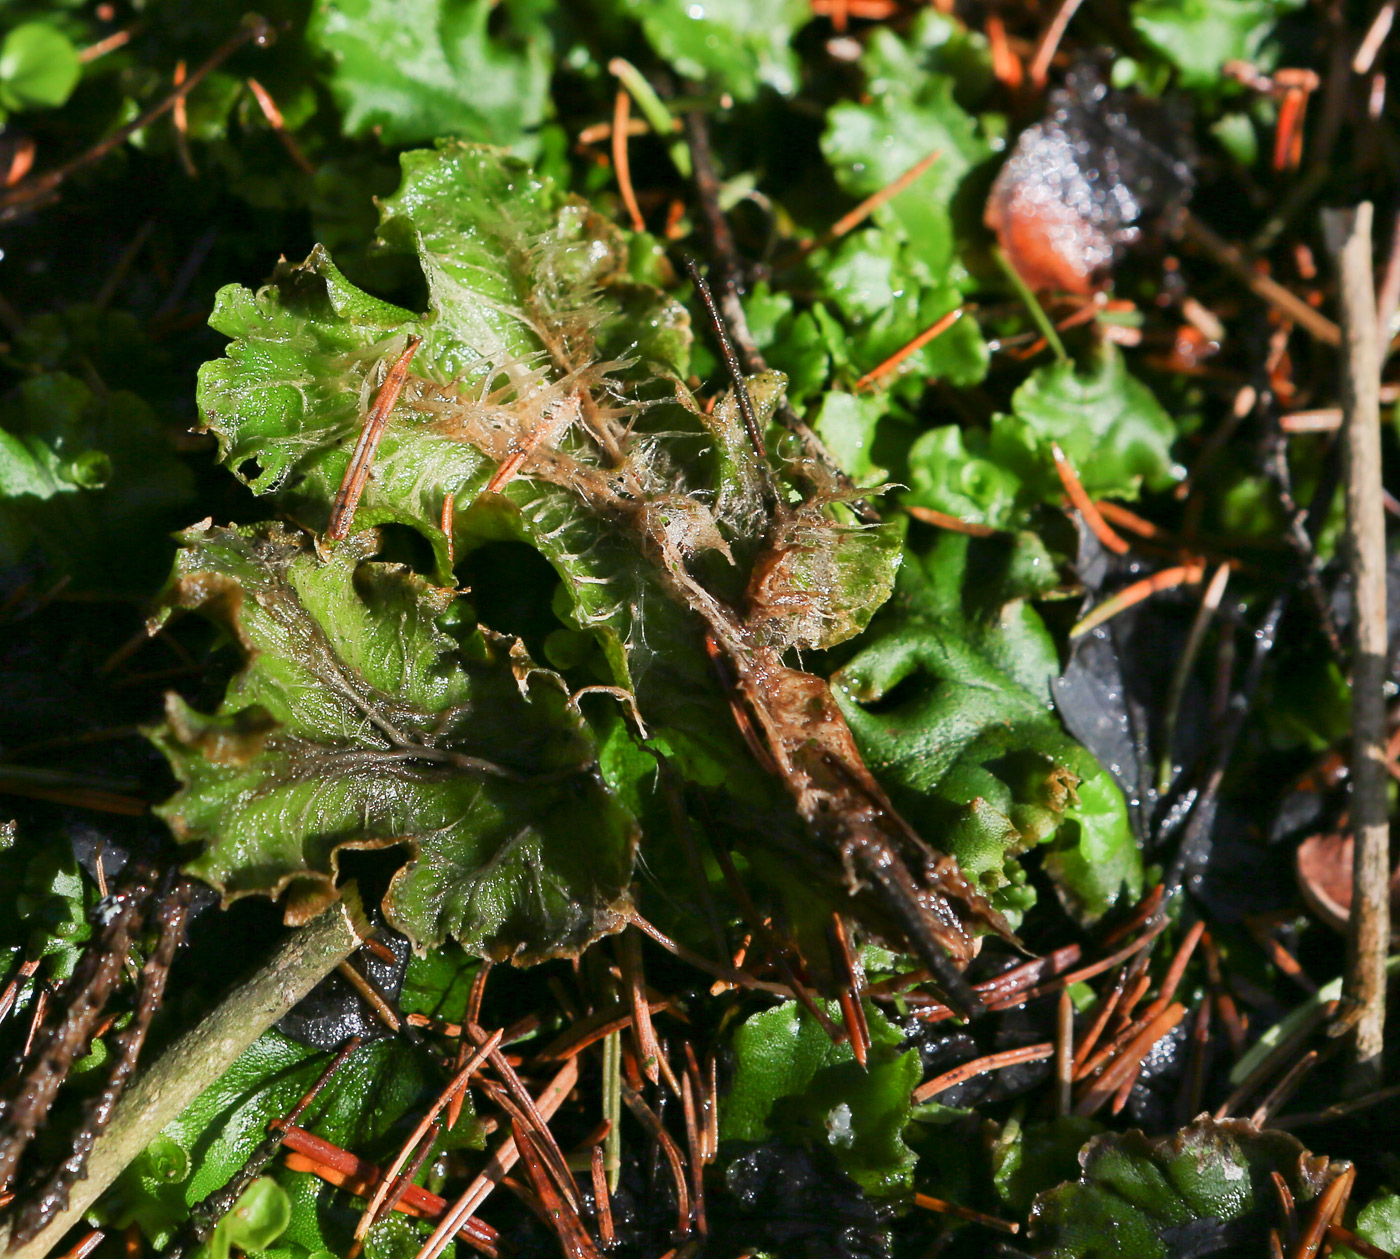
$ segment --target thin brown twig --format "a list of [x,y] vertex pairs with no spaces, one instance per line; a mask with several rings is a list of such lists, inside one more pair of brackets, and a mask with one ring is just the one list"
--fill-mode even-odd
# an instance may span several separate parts
[[30,1031],[36,1042],[34,1059],[8,1083],[0,1097],[0,1121],[4,1121],[0,1139],[0,1185],[7,1184],[79,1053],[84,1049],[122,972],[132,940],[144,921],[152,889],[150,873],[140,868],[128,871],[129,885],[115,898],[100,931],[94,932],[66,988],[67,1002],[57,1022],[38,1034],[38,1020]]
[[[113,1037],[112,1051],[113,1064],[100,1090],[85,1103],[81,1125],[68,1154],[37,1192],[30,1195],[18,1216],[10,1239],[17,1247],[35,1236],[55,1215],[67,1206],[72,1185],[85,1176],[87,1163],[97,1139],[109,1123],[115,1106],[133,1076],[154,1014],[161,1005],[176,950],[183,943],[192,885],[183,879],[161,901],[154,915],[158,926],[157,941],[140,971],[135,1008],[127,1025]],[[92,1036],[95,1041],[102,1033],[100,1027]]]
[[232,36],[166,97],[133,120],[112,132],[88,150],[55,168],[28,179],[0,195],[0,218],[5,218],[29,204],[48,199],[70,175],[115,150],[134,134],[142,130],[180,102],[211,72],[246,43],[251,41],[263,46],[270,42],[270,28],[264,19],[246,18],[241,30]]
[[1340,277],[1343,348],[1341,370],[1346,465],[1347,551],[1353,602],[1351,819],[1354,830],[1353,889],[1348,935],[1347,995],[1361,1007],[1346,1088],[1355,1094],[1380,1084],[1385,1015],[1386,963],[1390,933],[1389,834],[1385,757],[1386,727],[1385,677],[1388,665],[1385,516],[1382,502],[1379,394],[1380,375],[1371,242],[1372,206],[1366,201],[1353,209],[1324,211],[1324,233]]
[[1074,1005],[1068,988],[1061,990],[1057,1014],[1057,1028],[1055,1062],[1056,1091],[1055,1095],[1056,1113],[1061,1116],[1068,1115],[1072,1102],[1074,1047]]
[[1280,311],[1311,334],[1318,341],[1326,345],[1340,346],[1342,338],[1338,325],[1315,310],[1299,297],[1270,277],[1256,270],[1252,262],[1242,250],[1226,241],[1189,212],[1185,212],[1181,220],[1185,236],[1234,274],[1257,296]]
[[1273,1126],[1277,1128],[1288,1129],[1333,1121],[1369,1108],[1400,1098],[1400,1084],[1373,1092],[1365,1096],[1332,1105],[1320,1111],[1284,1116],[1276,1120]]

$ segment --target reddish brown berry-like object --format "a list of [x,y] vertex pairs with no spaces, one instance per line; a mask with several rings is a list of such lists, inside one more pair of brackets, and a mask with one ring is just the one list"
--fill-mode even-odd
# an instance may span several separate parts
[[[1140,238],[1144,217],[1187,196],[1192,182],[1188,164],[1171,150],[1181,146],[1182,137],[1170,135],[1170,124],[1156,107],[1140,105],[1104,84],[1091,64],[1072,70],[1063,89],[1053,93],[1047,117],[1023,131],[993,186],[983,217],[1013,266],[1032,289],[1059,291],[1086,297],[1105,282],[1120,250]],[[1148,139],[1149,127],[1162,135]]]

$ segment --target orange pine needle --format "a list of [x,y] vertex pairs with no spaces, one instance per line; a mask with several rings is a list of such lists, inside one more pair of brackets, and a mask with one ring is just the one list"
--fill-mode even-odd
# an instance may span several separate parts
[[958,1218],[981,1224],[1013,1235],[1019,1233],[1019,1223],[1001,1219],[921,1193],[915,1193],[914,1202],[917,1207],[934,1212],[952,1215]]
[[853,388],[856,393],[863,390],[898,367],[907,359],[946,331],[962,317],[964,309],[959,307],[944,315],[885,360],[857,380]]
[[611,1208],[611,1198],[604,1167],[604,1158],[601,1144],[594,1144],[590,1150],[590,1170],[594,1193],[594,1198],[600,1239],[604,1247],[610,1249],[614,1243],[615,1237],[614,1226]]
[[1165,976],[1158,996],[1148,1010],[1149,1015],[1154,1016],[1165,1008],[1175,994],[1189,962],[1204,932],[1205,924],[1203,920],[1197,920],[1188,931],[1171,963]]
[[1330,1240],[1339,1245],[1346,1246],[1364,1259],[1398,1259],[1393,1253],[1365,1240],[1334,1221],[1328,1225],[1327,1234]]
[[1092,1053],[1123,996],[1125,985],[1125,973],[1114,985],[1106,998],[1100,997],[1100,1004],[1093,1021],[1076,1049],[1071,1070],[1072,1078],[1077,1079],[1083,1074]]
[[1301,163],[1303,135],[1303,121],[1309,94],[1303,89],[1295,87],[1286,90],[1280,103],[1272,161],[1274,170],[1294,169]]
[[1313,1259],[1319,1252],[1330,1226],[1334,1224],[1340,1225],[1356,1174],[1355,1166],[1350,1166],[1329,1183],[1317,1199],[1317,1204],[1307,1227],[1303,1232],[1290,1259]]
[[1135,1076],[1140,1069],[1143,1058],[1157,1042],[1172,1031],[1185,1016],[1187,1008],[1179,1003],[1173,1003],[1147,1024],[1123,1049],[1121,1053],[1086,1092],[1075,1109],[1075,1115],[1091,1116],[1104,1104],[1117,1094],[1125,1081]]
[[1170,567],[1132,584],[1098,606],[1070,630],[1070,639],[1081,637],[1130,607],[1157,593],[1180,586],[1199,583],[1204,575],[1204,565],[1198,561]]
[[1042,1060],[1051,1057],[1055,1051],[1054,1042],[1045,1042],[988,1055],[952,1069],[920,1085],[913,1093],[913,1101],[921,1103],[953,1086],[984,1072],[1020,1064]]
[[1051,449],[1057,473],[1072,504],[1081,514],[1090,529],[1103,545],[1116,554],[1123,555],[1129,550],[1129,544],[1108,525],[1082,485],[1075,470],[1058,443],[1052,442]]
[[811,0],[811,6],[814,17],[831,17],[834,26],[838,12],[844,12],[848,18],[858,18],[877,21],[884,20],[895,16],[899,13],[898,5],[892,0]]
[[873,212],[908,188],[939,160],[942,150],[934,150],[889,183],[865,199],[835,222],[825,233],[802,244],[801,248],[804,253],[829,246],[864,222]]
[[[188,175],[195,177],[196,171],[188,147],[187,101],[185,94],[180,94],[174,101],[172,115],[177,152],[182,166]],[[184,85],[187,77],[185,60],[181,59],[177,62],[173,75],[173,85],[177,90]]]
[[1001,531],[982,523],[965,521],[937,510],[917,505],[906,505],[905,510],[910,516],[927,524],[976,537],[988,538],[997,536]]
[[393,1163],[389,1167],[354,1232],[354,1239],[361,1240],[373,1224],[394,1180],[414,1149],[426,1135],[441,1112],[459,1092],[464,1092],[470,1077],[498,1046],[502,1038],[502,1032],[499,1028],[474,1052],[435,1101],[403,1144]]
[[100,1229],[93,1229],[88,1233],[61,1258],[64,1259],[85,1259],[105,1238],[105,1232]]
[[633,230],[639,232],[645,231],[645,221],[640,210],[631,180],[628,147],[628,124],[630,117],[631,99],[627,89],[620,87],[615,96],[611,141],[611,148],[615,173],[624,205],[628,212]]
[[577,398],[569,398],[558,404],[545,414],[526,438],[500,465],[485,489],[485,494],[498,494],[515,477],[531,454],[545,441],[553,437],[563,421],[579,414]]
[[1023,80],[1023,70],[1020,60],[1011,48],[1007,38],[1004,23],[1000,16],[992,15],[987,18],[985,32],[989,45],[994,76],[1004,87],[1013,92],[1020,88]]
[[360,436],[332,505],[326,536],[332,542],[343,540],[348,535],[379,444],[383,436],[390,415],[407,380],[409,365],[422,339],[419,335],[410,335],[404,350],[390,369],[365,419]]
[[453,529],[455,505],[455,496],[449,493],[445,496],[440,519],[440,526],[445,538],[449,566],[455,563],[454,533]]
[[78,58],[81,63],[87,64],[125,45],[131,40],[133,33],[133,28],[127,28],[113,33],[79,51]]
[[1149,539],[1161,536],[1163,531],[1153,523],[1116,503],[1108,500],[1100,500],[1095,506],[1106,520],[1123,529]]
[[16,142],[8,171],[5,178],[5,187],[12,187],[21,181],[29,172],[32,167],[37,149],[32,137],[25,136],[19,138]]
[[308,175],[315,175],[316,170],[286,127],[283,115],[268,91],[256,79],[249,77],[247,82],[263,115],[296,165]]
[[[289,1127],[283,1137],[283,1144],[289,1149],[284,1162],[289,1170],[306,1172],[357,1196],[368,1197],[381,1180],[382,1172],[377,1166],[301,1128]],[[393,1210],[418,1218],[432,1220],[440,1217],[446,1205],[445,1199],[415,1184],[409,1184]],[[481,1220],[469,1219],[461,1223],[459,1235],[482,1254],[495,1257],[497,1235],[495,1229]]]

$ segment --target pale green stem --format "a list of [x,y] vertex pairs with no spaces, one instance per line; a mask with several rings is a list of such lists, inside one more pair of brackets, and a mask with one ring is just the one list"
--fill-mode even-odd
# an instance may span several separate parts
[[1033,292],[999,246],[993,246],[992,253],[996,261],[1007,277],[1028,310],[1033,320],[1058,360],[1065,363],[1069,357],[1054,325]]
[[[338,902],[285,941],[262,968],[234,989],[221,1003],[141,1074],[118,1102],[108,1126],[95,1141],[84,1178],[74,1185],[68,1206],[31,1240],[7,1253],[6,1259],[43,1259],[121,1173],[171,1121],[213,1084],[262,1033],[274,1024],[363,943],[370,930],[355,898]],[[9,1238],[9,1220],[0,1225],[0,1254]]]

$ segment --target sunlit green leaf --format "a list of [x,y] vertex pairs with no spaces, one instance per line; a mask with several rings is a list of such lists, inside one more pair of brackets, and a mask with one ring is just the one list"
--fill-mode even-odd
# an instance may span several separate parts
[[[957,81],[949,74],[923,68],[918,28],[906,43],[884,26],[874,30],[861,63],[867,74],[867,103],[842,102],[831,108],[821,146],[841,186],[854,196],[865,197],[887,186],[923,159],[937,152],[938,160],[915,183],[875,211],[874,220],[882,230],[908,242],[916,257],[945,282],[956,282],[951,201],[965,175],[992,152],[973,119],[953,100]],[[923,22],[941,21],[928,14]]]
[[922,1073],[917,1051],[899,1052],[902,1036],[873,1005],[865,1007],[872,1040],[868,1066],[857,1064],[849,1044],[834,1045],[826,1030],[795,1001],[750,1017],[735,1035],[736,1075],[721,1110],[721,1138],[756,1142],[775,1136],[828,1145],[847,1173],[871,1194],[895,1194],[911,1186],[915,1156],[900,1136],[912,1115],[911,1095]]
[[742,101],[752,99],[763,86],[785,95],[795,92],[799,82],[797,59],[789,44],[794,33],[813,17],[807,0],[774,0],[758,6],[743,0],[618,0],[619,8],[639,20],[650,44],[679,74],[729,92]]
[[61,106],[67,101],[81,76],[82,67],[76,49],[63,33],[45,22],[25,22],[11,29],[0,44],[0,106],[9,111]]
[[272,1177],[262,1176],[249,1185],[230,1210],[220,1219],[202,1252],[210,1259],[229,1259],[232,1252],[264,1251],[285,1231],[291,1219],[292,1209],[288,1196]]
[[517,18],[518,3],[487,0],[433,0],[405,5],[389,0],[324,0],[313,7],[306,38],[331,61],[330,86],[344,114],[346,132],[357,135],[373,131],[393,146],[422,142],[446,135],[533,151],[532,131],[544,120],[548,108],[549,58],[535,23]]
[[[1132,6],[1132,25],[1143,38],[1177,68],[1183,85],[1195,88],[1216,88],[1221,81],[1220,69],[1232,59],[1260,64],[1260,54],[1279,16],[1301,6],[1303,0],[1135,0]],[[1271,59],[1262,63],[1266,69],[1272,63]]]

